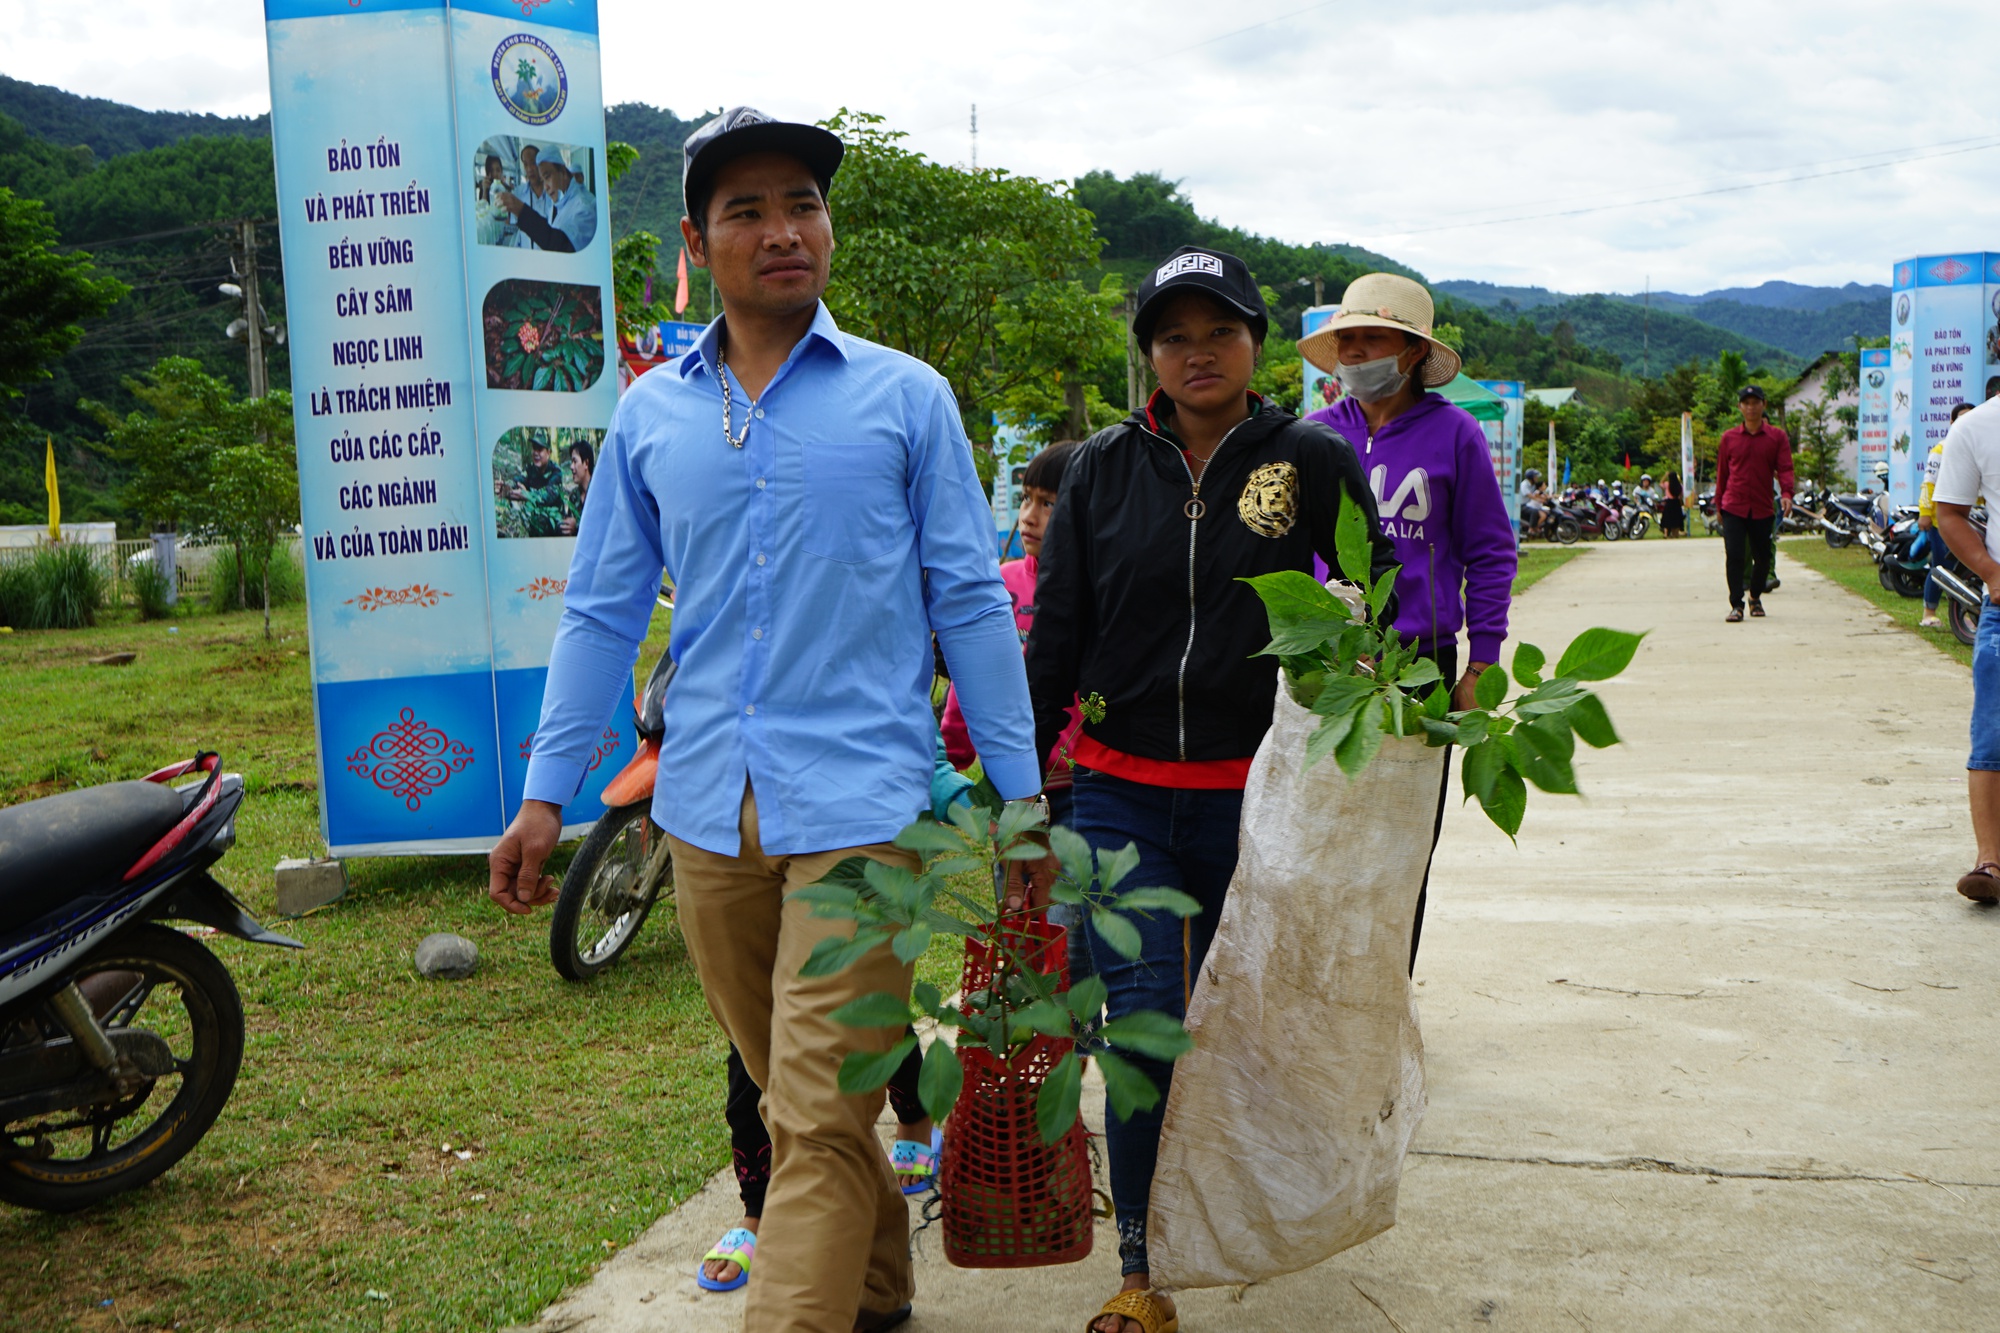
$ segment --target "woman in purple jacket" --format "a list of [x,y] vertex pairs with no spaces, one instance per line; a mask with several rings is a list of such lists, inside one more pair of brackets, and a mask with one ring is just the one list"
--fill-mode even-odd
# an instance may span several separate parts
[[[1397,275],[1378,272],[1351,282],[1333,319],[1298,344],[1305,359],[1337,379],[1344,393],[1332,406],[1308,415],[1354,443],[1398,559],[1396,630],[1435,660],[1444,679],[1454,681],[1453,708],[1472,709],[1477,676],[1500,658],[1517,564],[1517,545],[1482,428],[1468,413],[1430,389],[1450,382],[1459,372],[1461,357],[1433,335],[1434,304],[1422,284]],[[1458,635],[1463,628],[1469,638],[1465,669],[1459,673]],[[1418,901],[1412,959],[1423,920],[1426,890]],[[1441,789],[1437,828],[1441,828],[1445,794]]]

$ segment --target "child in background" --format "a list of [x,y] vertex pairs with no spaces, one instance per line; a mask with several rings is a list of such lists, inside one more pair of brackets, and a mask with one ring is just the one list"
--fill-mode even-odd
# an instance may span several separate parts
[[[1056,504],[1070,455],[1077,447],[1076,441],[1061,441],[1044,448],[1030,461],[1024,474],[1022,504],[1018,525],[1026,557],[1001,564],[1001,575],[1012,597],[1019,635],[1024,646],[1032,628],[1035,611],[1034,599],[1043,537]],[[1071,707],[1068,725],[1046,759],[1045,786],[1052,824],[1068,824],[1072,782],[1068,757],[1081,724],[1078,709]],[[977,758],[958,705],[955,687],[948,693],[941,720],[941,730],[951,762],[963,770]]]

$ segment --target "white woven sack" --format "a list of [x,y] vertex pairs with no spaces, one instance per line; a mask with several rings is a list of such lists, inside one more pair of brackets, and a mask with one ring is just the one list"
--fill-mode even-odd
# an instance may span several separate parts
[[1196,1044],[1176,1065],[1150,1199],[1148,1242],[1152,1283],[1168,1290],[1257,1282],[1310,1267],[1393,1226],[1404,1155],[1425,1109],[1422,1049],[1408,967],[1415,904],[1429,860],[1445,753],[1414,738],[1389,738],[1361,777],[1351,782],[1330,756],[1306,770],[1306,741],[1320,719],[1294,702],[1280,684],[1272,727],[1258,751],[1245,790],[1239,858],[1215,939],[1192,995],[1187,1024]]

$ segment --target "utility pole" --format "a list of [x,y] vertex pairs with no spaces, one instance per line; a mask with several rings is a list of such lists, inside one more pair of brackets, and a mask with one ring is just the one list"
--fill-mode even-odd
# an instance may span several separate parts
[[1126,352],[1128,379],[1128,410],[1137,411],[1142,407],[1144,400],[1143,362],[1132,328],[1137,306],[1136,294],[1128,293],[1123,304],[1123,312],[1127,329]]
[[1644,313],[1642,323],[1642,378],[1650,378],[1650,276],[1648,273],[1645,282]]
[[[220,284],[218,289],[224,296],[244,301],[243,313],[226,328],[225,335],[233,339],[240,336],[245,340],[249,395],[252,400],[264,397],[268,391],[267,371],[264,344],[265,329],[258,282],[256,220],[244,219],[237,224],[236,254],[232,255],[231,265],[238,282]],[[273,330],[281,343],[285,339],[282,330]]]
[[978,169],[978,155],[977,151],[978,137],[978,129],[977,106],[974,102],[971,106],[970,123],[971,147],[971,170],[975,173]]

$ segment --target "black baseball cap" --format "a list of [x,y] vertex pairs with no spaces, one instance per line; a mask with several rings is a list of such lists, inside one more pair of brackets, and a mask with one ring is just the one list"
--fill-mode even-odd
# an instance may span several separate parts
[[1744,399],[1753,398],[1760,401],[1766,401],[1766,391],[1758,384],[1746,384],[1739,391],[1738,397],[1740,401]]
[[1152,329],[1168,300],[1192,288],[1206,292],[1248,319],[1254,338],[1261,342],[1267,334],[1269,319],[1263,297],[1246,264],[1233,254],[1185,244],[1145,277],[1138,290],[1132,331],[1142,351],[1150,348]]
[[738,106],[727,109],[701,126],[684,142],[683,195],[687,216],[700,220],[709,198],[714,177],[723,165],[738,157],[757,152],[780,152],[800,159],[815,176],[824,197],[844,155],[844,143],[833,133],[814,125],[779,121],[752,107]]

